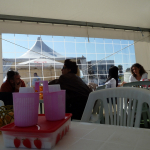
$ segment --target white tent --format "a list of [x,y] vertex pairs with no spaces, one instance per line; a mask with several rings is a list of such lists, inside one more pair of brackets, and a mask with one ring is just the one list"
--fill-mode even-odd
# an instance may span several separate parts
[[37,39],[37,40],[31,49],[26,52],[26,53],[19,57],[22,58],[32,58],[30,59],[35,58],[60,58],[65,57],[56,52],[45,44],[39,36]]
[[18,64],[18,67],[20,64],[20,66],[24,65],[29,64],[32,66],[38,66],[49,67],[53,66],[51,67],[55,66],[55,68],[62,68],[63,65],[64,64],[53,60],[47,59],[42,59],[38,58],[40,59],[36,59],[28,61],[23,62]]

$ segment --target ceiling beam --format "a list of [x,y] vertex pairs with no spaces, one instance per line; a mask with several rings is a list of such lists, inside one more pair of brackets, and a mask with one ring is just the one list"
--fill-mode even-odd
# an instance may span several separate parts
[[98,27],[103,28],[120,29],[126,30],[141,31],[145,31],[150,32],[150,28],[142,28],[138,27],[126,26],[119,25],[107,24],[100,23],[86,22],[79,21],[65,20],[54,19],[44,18],[32,17],[20,16],[8,15],[4,15],[0,14],[0,20],[4,20],[19,21],[32,22],[43,23],[60,24],[70,25],[83,26]]

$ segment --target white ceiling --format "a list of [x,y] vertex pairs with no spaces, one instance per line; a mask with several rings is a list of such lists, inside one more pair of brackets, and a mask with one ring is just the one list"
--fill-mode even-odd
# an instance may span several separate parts
[[0,0],[0,14],[11,15],[23,16],[34,17],[44,18],[57,19],[67,20],[80,21],[98,23],[103,23],[107,24],[120,25],[137,27],[146,28],[150,28],[150,0]]

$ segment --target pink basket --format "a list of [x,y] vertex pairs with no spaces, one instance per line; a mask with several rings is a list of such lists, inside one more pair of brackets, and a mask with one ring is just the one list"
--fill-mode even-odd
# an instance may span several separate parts
[[65,90],[61,90],[61,91],[49,93],[45,93],[43,94],[44,102],[44,107],[46,119],[52,121],[60,120],[65,118]]
[[52,121],[60,120],[65,118],[65,90],[62,90],[57,92],[53,92],[49,93],[48,85],[48,81],[38,81],[40,82],[35,82],[35,89],[38,93],[39,91],[39,83],[43,83],[43,95],[44,105],[45,115],[47,120]]
[[39,99],[39,94],[37,93],[13,93],[13,99],[14,115],[14,122],[16,126],[22,127],[26,127],[36,125],[38,121],[38,115]]

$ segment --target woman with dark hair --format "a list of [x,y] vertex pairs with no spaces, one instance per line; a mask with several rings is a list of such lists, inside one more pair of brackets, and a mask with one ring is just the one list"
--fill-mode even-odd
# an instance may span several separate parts
[[87,85],[83,82],[81,78],[76,75],[78,70],[78,65],[77,67],[76,62],[72,62],[71,60],[67,59],[66,61],[65,59],[64,65],[61,71],[62,71],[62,75],[59,78],[59,79],[51,81],[49,84],[49,85],[54,84],[60,84],[61,89],[66,90],[66,113],[72,113],[72,119],[75,119],[80,120],[81,118],[86,104],[89,94],[91,91]]
[[118,67],[114,66],[109,69],[109,74],[108,79],[107,79],[105,84],[106,86],[106,88],[111,88],[118,87]]
[[143,66],[138,63],[136,63],[131,66],[131,71],[132,75],[130,76],[129,81],[130,82],[142,81],[143,79],[147,79],[147,77],[148,75]]

